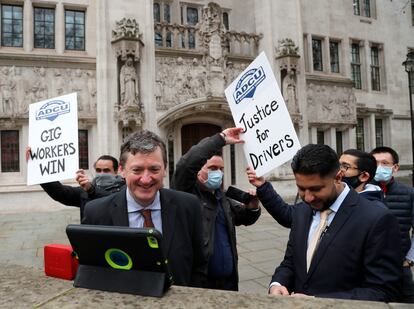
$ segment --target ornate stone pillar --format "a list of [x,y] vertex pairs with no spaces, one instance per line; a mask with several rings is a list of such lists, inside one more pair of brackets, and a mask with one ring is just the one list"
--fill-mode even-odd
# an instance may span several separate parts
[[124,18],[117,22],[115,28],[112,32],[113,39],[111,43],[118,63],[118,70],[119,74],[118,81],[119,88],[118,97],[118,102],[115,107],[115,117],[122,128],[130,128],[134,130],[141,128],[144,120],[143,105],[140,100],[139,81],[139,67],[141,56],[141,49],[143,46],[142,35],[139,31],[139,26],[135,19],[130,19]]

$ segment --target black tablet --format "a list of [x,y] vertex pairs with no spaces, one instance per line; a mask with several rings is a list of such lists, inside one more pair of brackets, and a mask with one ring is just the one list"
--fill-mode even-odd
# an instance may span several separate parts
[[[79,267],[74,286],[92,288],[103,290],[154,296],[159,296],[172,284],[172,278],[168,266],[168,262],[163,255],[162,246],[162,234],[154,228],[134,228],[114,226],[88,225],[78,225],[72,224],[67,226],[66,232],[73,249],[79,260]],[[151,287],[152,283],[156,284],[156,287]]]

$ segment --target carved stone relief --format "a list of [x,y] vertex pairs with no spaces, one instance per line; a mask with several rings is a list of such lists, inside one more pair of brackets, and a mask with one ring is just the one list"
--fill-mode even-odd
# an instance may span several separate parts
[[282,84],[282,93],[289,112],[291,114],[298,114],[299,112],[298,102],[297,97],[297,90],[296,73],[294,70],[290,70],[287,74],[283,79]]
[[68,93],[74,92],[78,92],[78,107],[80,116],[89,116],[96,111],[96,80],[94,70],[68,69],[59,68],[29,67],[23,67],[5,66],[0,68],[0,92],[1,112],[2,116],[13,117],[28,117],[28,108],[29,104],[37,102]]
[[355,122],[356,116],[356,99],[352,88],[338,85],[331,86],[326,84],[308,83],[307,86],[307,98],[309,122],[314,123],[339,123],[350,124]]
[[[157,110],[166,110],[174,106],[187,101],[199,98],[210,97],[214,92],[214,86],[211,82],[211,76],[201,61],[197,58],[167,57],[157,57],[156,61],[155,98]],[[224,80],[225,86],[229,84],[248,66],[248,62],[227,62],[227,67],[224,72]],[[222,94],[224,89],[222,89]]]

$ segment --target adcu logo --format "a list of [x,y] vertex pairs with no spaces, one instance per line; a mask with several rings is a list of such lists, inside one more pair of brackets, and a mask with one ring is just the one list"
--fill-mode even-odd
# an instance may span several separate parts
[[61,100],[56,100],[45,103],[36,113],[36,120],[48,119],[48,120],[52,121],[56,119],[59,115],[65,114],[70,112],[70,106],[69,102],[65,102]]
[[251,69],[244,74],[240,79],[237,84],[237,85],[233,94],[234,99],[236,104],[240,103],[244,98],[252,98],[258,85],[266,78],[265,73],[262,67],[258,67],[260,68],[255,68]]

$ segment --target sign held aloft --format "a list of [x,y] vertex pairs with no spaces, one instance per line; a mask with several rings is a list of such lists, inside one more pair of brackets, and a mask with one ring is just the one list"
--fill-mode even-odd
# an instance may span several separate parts
[[73,178],[79,167],[78,134],[77,97],[76,92],[66,95],[36,103],[30,104],[29,109],[29,140],[28,144],[31,148],[31,153],[28,162],[27,185],[31,185]]
[[224,92],[229,103],[236,126],[244,129],[243,138],[245,142],[243,146],[248,163],[256,172],[258,177],[267,173],[291,159],[301,147],[292,122],[287,108],[272,70],[269,62],[264,52],[262,52],[239,76]]

